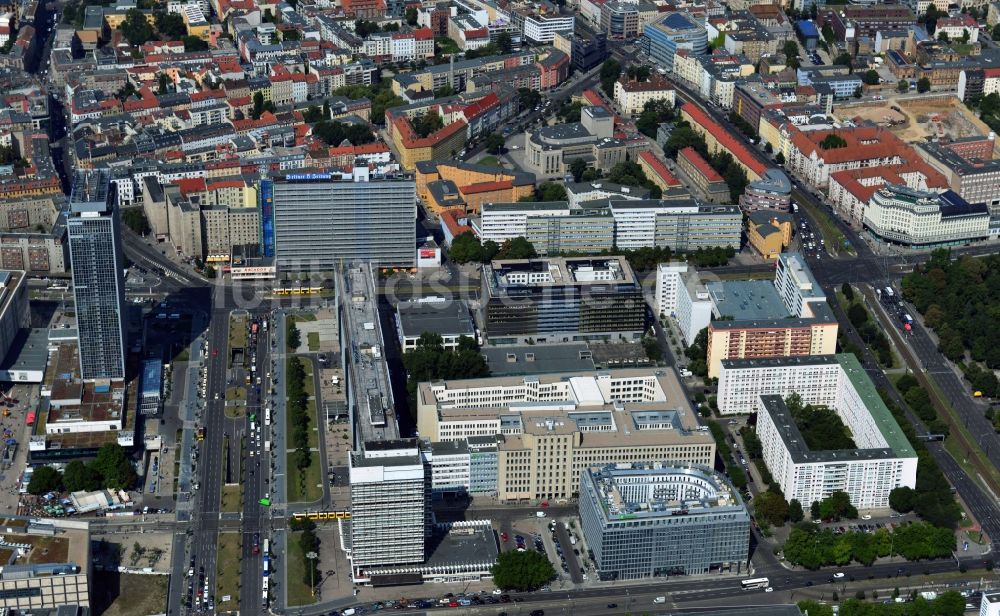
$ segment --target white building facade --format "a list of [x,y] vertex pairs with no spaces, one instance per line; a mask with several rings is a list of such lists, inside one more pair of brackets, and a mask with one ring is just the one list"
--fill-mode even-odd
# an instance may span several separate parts
[[[839,491],[847,493],[855,507],[863,510],[889,507],[889,493],[899,486],[916,487],[917,455],[854,355],[841,354],[834,356],[765,360],[737,360],[724,362],[719,387],[719,406],[723,413],[757,411],[757,434],[761,442],[765,464],[787,499],[796,499],[805,506]],[[823,405],[834,409],[852,435],[857,448],[848,450],[814,450],[809,448],[785,405],[784,399],[793,392],[800,395],[804,404]]]

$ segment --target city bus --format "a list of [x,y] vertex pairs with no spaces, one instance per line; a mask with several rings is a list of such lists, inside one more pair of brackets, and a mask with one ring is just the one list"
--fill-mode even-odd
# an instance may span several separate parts
[[766,589],[769,585],[769,579],[765,577],[766,578],[754,578],[741,581],[741,586],[743,590],[762,589]]

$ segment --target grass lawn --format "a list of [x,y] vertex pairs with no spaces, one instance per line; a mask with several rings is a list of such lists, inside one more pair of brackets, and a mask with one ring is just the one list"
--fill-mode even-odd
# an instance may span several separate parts
[[247,393],[245,388],[241,386],[227,388],[226,395],[226,401],[235,401],[240,400],[245,401]]
[[[827,249],[834,254],[838,254],[845,250],[844,242],[846,238],[826,211],[819,209],[804,201],[801,204],[808,212],[810,218],[819,228],[819,230],[825,241]],[[853,254],[853,249],[847,249],[848,252]]]
[[308,584],[304,579],[306,571],[303,554],[299,545],[300,532],[292,532],[288,534],[287,555],[285,562],[287,569],[287,597],[288,605],[293,606],[309,605],[315,602]]
[[[294,465],[294,450],[287,453],[287,501],[292,502],[312,502],[319,499],[322,495],[322,472],[320,466],[320,456],[318,451],[313,451],[310,466],[301,471]],[[316,404],[315,399],[310,399],[307,403],[307,413],[310,418],[310,424],[308,432],[308,444],[311,449],[317,449],[319,443]],[[314,385],[312,369],[312,362],[302,361],[305,368],[305,390],[310,395],[314,395]],[[286,434],[291,434],[293,427],[290,414],[286,414]],[[293,358],[287,358],[286,363],[286,370],[285,375],[289,373],[288,365]]]
[[503,166],[500,162],[494,155],[488,155],[478,160],[476,164],[487,166],[499,167],[502,168]]
[[245,349],[247,345],[247,316],[230,316],[229,345],[230,349],[237,348]]
[[[217,561],[217,585],[215,595],[217,612],[235,611],[239,609],[239,586],[241,546],[241,537],[239,533],[219,533]],[[225,602],[221,600],[226,595],[230,595],[230,600]]]
[[180,348],[180,350],[173,358],[173,362],[184,361],[190,361],[190,355],[189,348],[186,346]]
[[[107,605],[102,616],[133,616],[139,614],[157,614],[166,612],[169,576],[126,574],[114,572],[95,572],[92,591],[92,607]],[[106,599],[110,600],[110,604],[105,603]],[[108,596],[114,594],[117,587],[116,596]]]
[[224,512],[232,512],[237,513],[242,510],[242,484],[230,484],[222,486],[221,509]]
[[319,333],[315,332],[309,332],[307,335],[307,340],[308,348],[310,352],[318,352],[320,349],[320,340]]

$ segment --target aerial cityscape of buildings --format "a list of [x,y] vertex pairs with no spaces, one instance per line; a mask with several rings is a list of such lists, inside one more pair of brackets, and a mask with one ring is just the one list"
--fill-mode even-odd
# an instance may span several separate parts
[[1000,1],[750,2],[746,0],[107,0],[25,1],[0,5],[0,509],[0,613],[19,614],[364,614],[394,608],[408,614],[453,609],[495,613],[794,615],[1000,613],[993,548],[1000,533],[1000,432],[994,304],[1000,301],[1000,49]]

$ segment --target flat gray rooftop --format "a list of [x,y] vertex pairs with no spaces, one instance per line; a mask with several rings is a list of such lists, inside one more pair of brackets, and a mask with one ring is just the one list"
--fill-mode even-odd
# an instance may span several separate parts
[[21,330],[13,342],[7,354],[0,362],[0,371],[44,371],[48,358],[48,345],[49,329],[32,329],[30,330]]
[[512,376],[563,372],[572,373],[593,371],[595,367],[591,352],[585,342],[553,345],[532,345],[492,347],[481,348],[481,353],[485,357],[492,376]]
[[462,300],[457,301],[427,302],[403,302],[397,305],[397,316],[400,329],[404,337],[417,337],[426,332],[446,336],[456,336],[463,335],[475,338],[475,328],[468,305]]
[[789,316],[787,308],[785,307],[771,281],[719,281],[706,284],[717,312],[725,319],[738,320],[756,320],[779,319]]
[[[487,526],[473,527],[472,534],[463,534],[451,533],[435,528],[428,540],[428,549],[429,555],[424,567],[440,567],[459,565],[474,565],[486,562],[492,563],[496,561],[499,552],[496,538],[491,527]],[[465,529],[454,529],[460,531]]]

